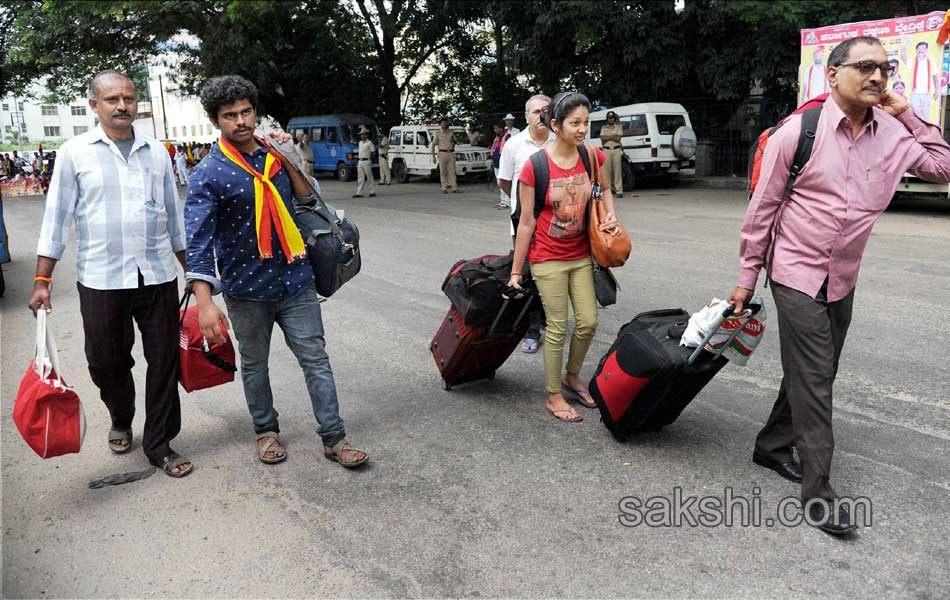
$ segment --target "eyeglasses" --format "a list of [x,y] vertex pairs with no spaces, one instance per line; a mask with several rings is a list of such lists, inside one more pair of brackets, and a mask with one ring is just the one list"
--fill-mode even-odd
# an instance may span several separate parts
[[872,75],[879,68],[882,74],[886,78],[892,77],[896,73],[897,69],[888,62],[881,63],[879,64],[869,60],[856,61],[858,62],[845,63],[837,65],[837,68],[851,66],[856,67],[863,75],[868,76]]

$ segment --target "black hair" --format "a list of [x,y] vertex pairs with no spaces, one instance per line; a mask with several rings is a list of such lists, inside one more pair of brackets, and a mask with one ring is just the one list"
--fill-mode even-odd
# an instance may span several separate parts
[[915,50],[919,48],[923,45],[926,48],[930,47],[929,46],[928,42],[924,41],[920,41],[922,42],[918,42],[915,46]]
[[247,100],[256,111],[258,107],[258,91],[255,85],[244,78],[237,75],[226,75],[208,79],[202,88],[200,98],[202,106],[209,118],[217,123],[219,107],[231,104],[240,100]]
[[579,107],[584,107],[590,110],[592,105],[586,96],[578,92],[569,92],[558,93],[550,103],[542,111],[540,117],[543,124],[553,131],[552,121],[563,122],[569,114]]
[[830,54],[828,60],[828,66],[833,67],[837,67],[845,63],[848,57],[849,53],[853,46],[859,44],[878,45],[884,47],[879,38],[870,36],[860,36],[845,41],[837,45]]

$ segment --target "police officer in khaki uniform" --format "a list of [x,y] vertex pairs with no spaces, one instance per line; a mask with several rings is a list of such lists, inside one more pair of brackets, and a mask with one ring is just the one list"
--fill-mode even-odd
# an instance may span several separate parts
[[390,169],[388,161],[389,142],[388,129],[381,137],[379,144],[379,159],[380,185],[391,185],[391,180]]
[[352,197],[357,198],[362,196],[364,189],[368,187],[369,193],[369,197],[374,197],[376,183],[372,171],[372,155],[375,151],[375,147],[370,139],[370,131],[363,125],[359,131],[361,138],[358,147],[358,161],[357,170],[358,180],[356,193]]
[[301,136],[300,141],[296,146],[299,154],[304,172],[309,176],[313,176],[314,155],[311,147],[310,146],[310,137],[305,131]]
[[605,168],[605,176],[610,185],[614,197],[622,197],[622,161],[623,153],[621,139],[623,135],[623,129],[615,112],[611,111],[607,113],[607,124],[601,129],[600,136],[606,157]]
[[[437,162],[439,166],[440,178],[443,193],[447,194],[450,190],[455,193],[463,193],[457,186],[456,179],[455,142],[453,133],[449,129],[449,122],[444,117],[440,122],[440,130],[435,133],[431,147],[433,163]],[[438,158],[435,157],[438,150]]]

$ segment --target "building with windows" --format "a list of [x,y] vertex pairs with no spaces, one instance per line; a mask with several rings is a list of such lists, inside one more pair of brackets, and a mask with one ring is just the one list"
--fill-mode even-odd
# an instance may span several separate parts
[[[49,95],[41,85],[35,85],[29,97],[9,95],[0,100],[0,143],[21,143],[34,144],[53,141],[62,141],[90,130],[98,125],[98,119],[89,106],[86,98],[78,97],[65,104],[55,104],[42,100]],[[150,101],[140,101],[138,105],[138,115],[135,126],[141,130],[154,135]]]

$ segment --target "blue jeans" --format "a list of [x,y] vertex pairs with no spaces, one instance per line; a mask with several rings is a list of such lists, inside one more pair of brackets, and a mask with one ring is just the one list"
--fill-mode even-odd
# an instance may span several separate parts
[[295,296],[276,302],[244,300],[225,294],[225,299],[241,358],[241,373],[247,403],[257,434],[269,431],[279,432],[278,413],[274,408],[269,376],[268,359],[272,331],[275,323],[281,328],[288,346],[296,357],[303,371],[315,416],[319,426],[318,433],[326,446],[331,446],[345,437],[344,423],[340,416],[337,394],[331,366],[326,351],[321,309],[315,290],[311,286]]

